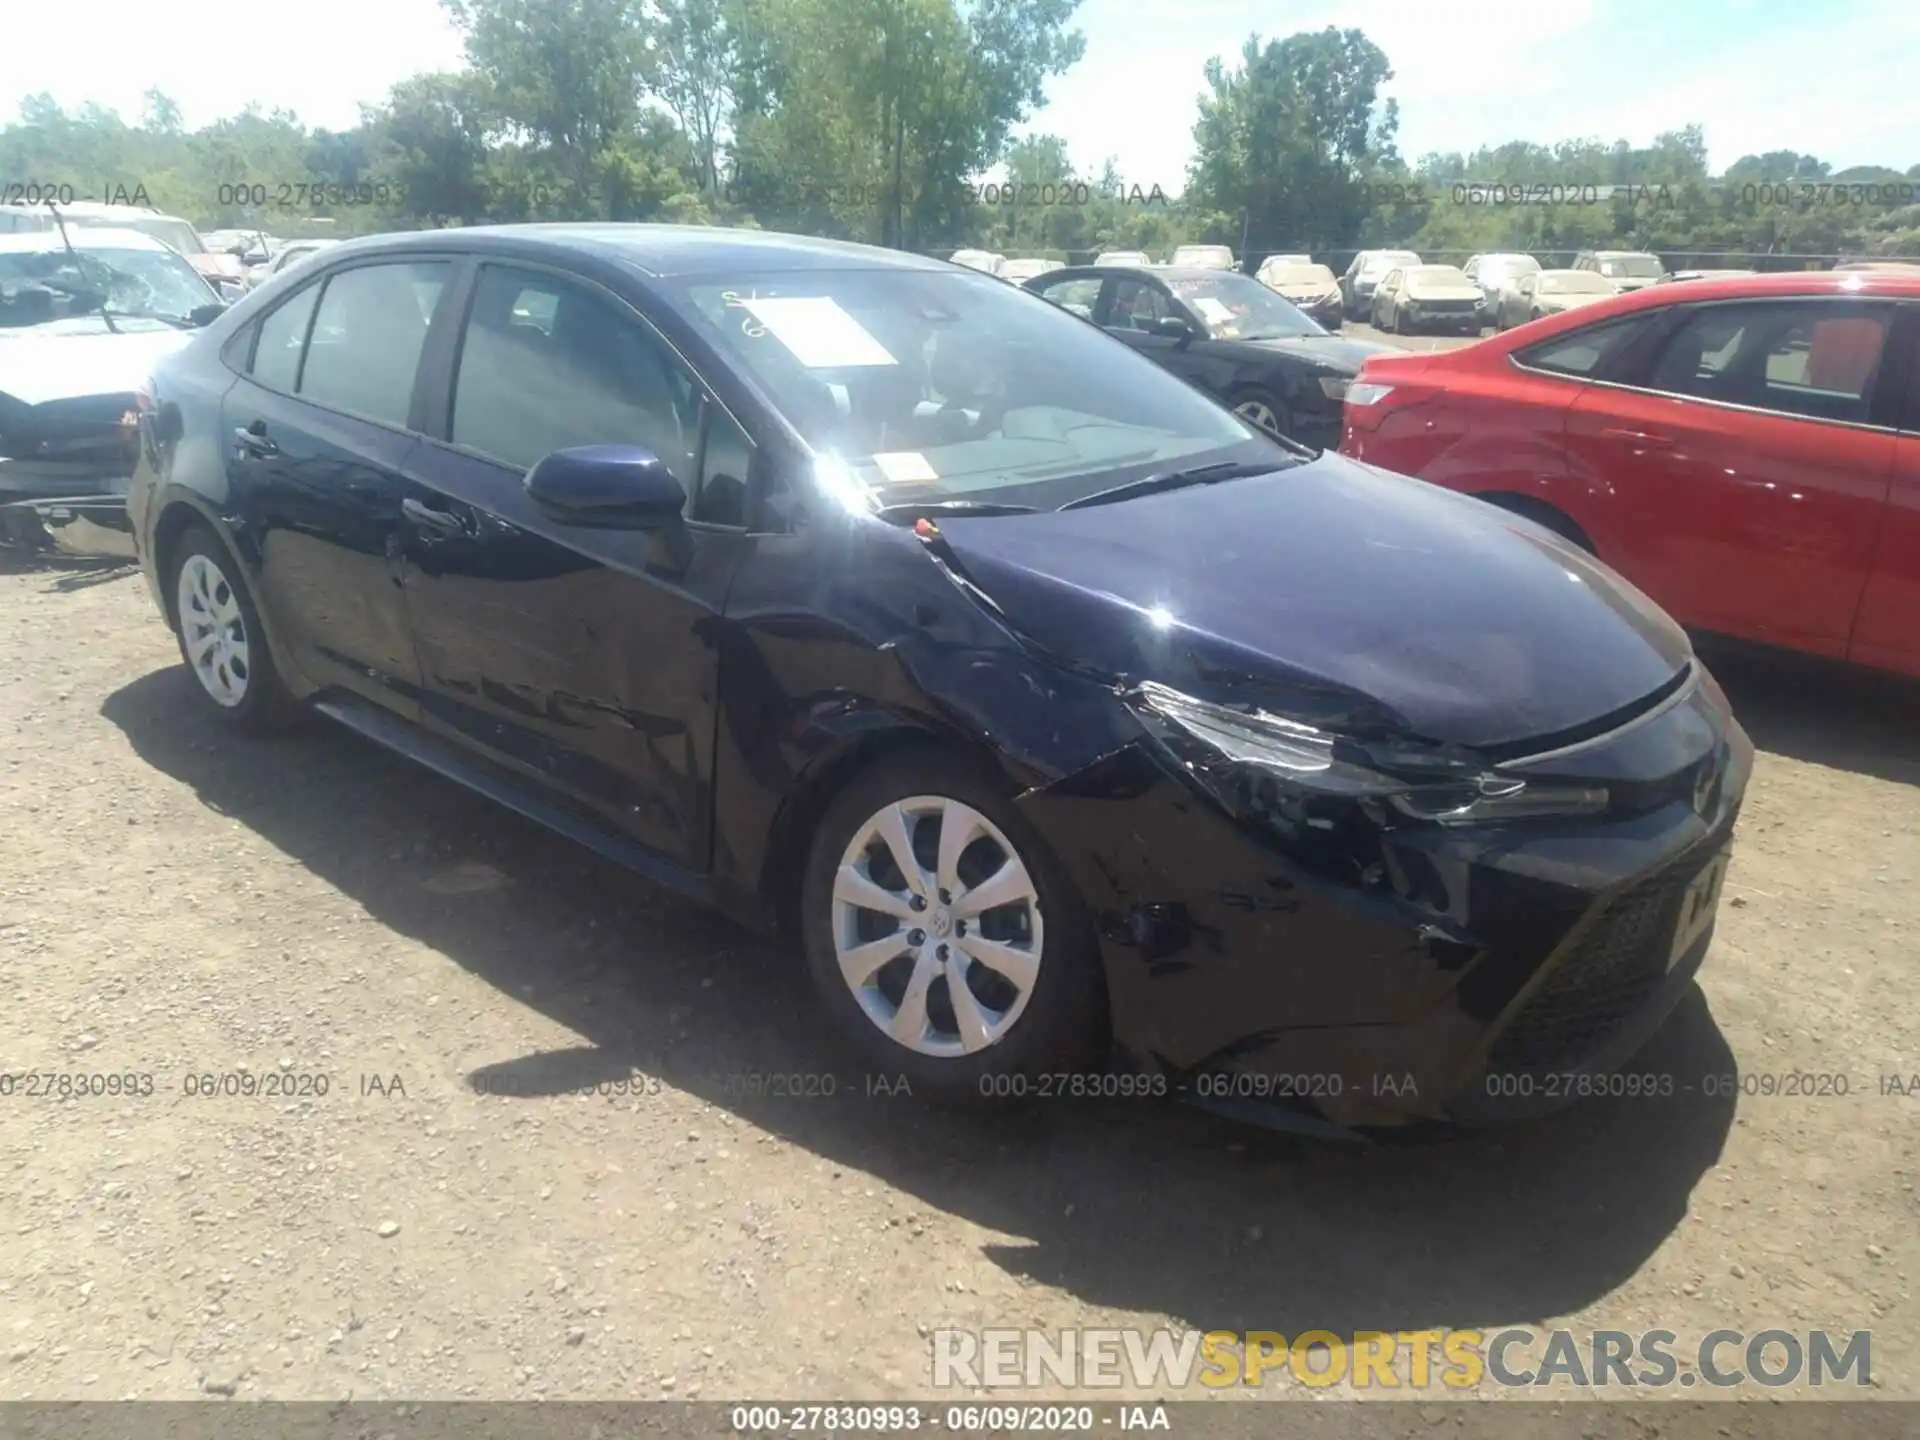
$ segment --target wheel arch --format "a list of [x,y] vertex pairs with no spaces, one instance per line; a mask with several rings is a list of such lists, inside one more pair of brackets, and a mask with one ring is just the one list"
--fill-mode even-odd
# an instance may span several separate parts
[[168,625],[177,632],[179,625],[176,596],[171,582],[179,547],[186,534],[194,528],[206,528],[231,553],[238,553],[226,527],[202,505],[177,493],[166,501],[153,526],[152,539],[153,572],[157,579]]
[[1585,528],[1560,506],[1537,496],[1515,491],[1476,492],[1476,498],[1514,514],[1533,521],[1597,557],[1597,549]]
[[983,775],[996,776],[1010,799],[1023,788],[992,748],[958,731],[872,704],[842,715],[841,724],[811,756],[776,811],[757,877],[757,895],[765,915],[779,930],[797,933],[801,885],[812,835],[836,797],[857,775],[898,754],[920,750],[962,757],[979,768]]

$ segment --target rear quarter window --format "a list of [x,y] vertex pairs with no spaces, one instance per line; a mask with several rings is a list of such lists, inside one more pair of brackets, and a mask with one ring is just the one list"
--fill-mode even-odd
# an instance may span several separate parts
[[1644,312],[1588,326],[1516,352],[1513,359],[1526,368],[1585,379],[1598,375],[1609,359],[1618,354],[1650,323],[1651,316]]

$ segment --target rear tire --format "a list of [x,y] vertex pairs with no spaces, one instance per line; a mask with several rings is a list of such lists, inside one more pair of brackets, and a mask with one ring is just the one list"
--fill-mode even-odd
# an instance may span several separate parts
[[1268,392],[1254,387],[1233,392],[1229,403],[1237,415],[1271,434],[1291,438],[1291,423],[1287,410]]
[[802,932],[810,979],[837,1027],[876,1073],[907,1077],[912,1093],[950,1104],[972,1105],[1026,1095],[1037,1076],[1096,1071],[1104,1061],[1108,1013],[1092,922],[1061,865],[987,772],[954,756],[923,748],[888,757],[855,777],[828,807],[809,854],[801,898]]
[[285,730],[300,719],[302,712],[279,677],[259,615],[235,558],[209,530],[196,525],[181,536],[170,559],[168,591],[180,651],[207,713],[231,729],[264,735]]

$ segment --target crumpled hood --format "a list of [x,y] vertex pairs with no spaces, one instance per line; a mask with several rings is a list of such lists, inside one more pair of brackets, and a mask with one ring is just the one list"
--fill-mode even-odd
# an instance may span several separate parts
[[941,518],[939,528],[966,574],[1021,633],[1056,656],[1133,683],[1149,678],[1213,700],[1242,701],[1356,733],[1393,732],[1437,742],[1489,748],[1559,734],[1636,704],[1676,676],[1691,656],[1685,634],[1647,599],[1597,561],[1532,524],[1477,500],[1330,454],[1275,475],[1215,483],[1086,509],[998,518]]
[[[168,328],[122,333],[60,333],[52,327],[79,322],[56,322],[0,334],[0,392],[28,405],[38,405],[49,400],[133,392],[149,374],[156,362],[187,345],[195,332]],[[91,317],[79,317],[93,325],[100,323]]]

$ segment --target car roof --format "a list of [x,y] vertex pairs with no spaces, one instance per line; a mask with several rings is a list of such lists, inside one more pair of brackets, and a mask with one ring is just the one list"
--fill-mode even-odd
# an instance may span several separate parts
[[1653,252],[1642,250],[1631,250],[1610,249],[1592,251],[1588,253],[1599,259],[1620,258],[1636,258],[1641,257],[1658,258]]
[[1830,295],[1861,295],[1890,298],[1920,298],[1920,273],[1872,272],[1787,272],[1769,274],[1707,277],[1687,282],[1684,286],[1651,286],[1617,296],[1598,307],[1581,310],[1591,324],[1594,319],[1669,304],[1694,304],[1706,301]]
[[[79,250],[130,249],[175,253],[169,245],[143,232],[113,227],[75,225],[68,233],[72,236],[74,248]],[[59,228],[46,230],[0,233],[0,253],[27,253],[66,248]]]
[[413,231],[343,240],[335,247],[340,260],[357,254],[404,253],[419,250],[486,252],[523,255],[585,253],[620,262],[654,277],[732,274],[744,271],[885,269],[941,272],[962,269],[948,262],[867,245],[766,231],[611,222],[501,225]]

